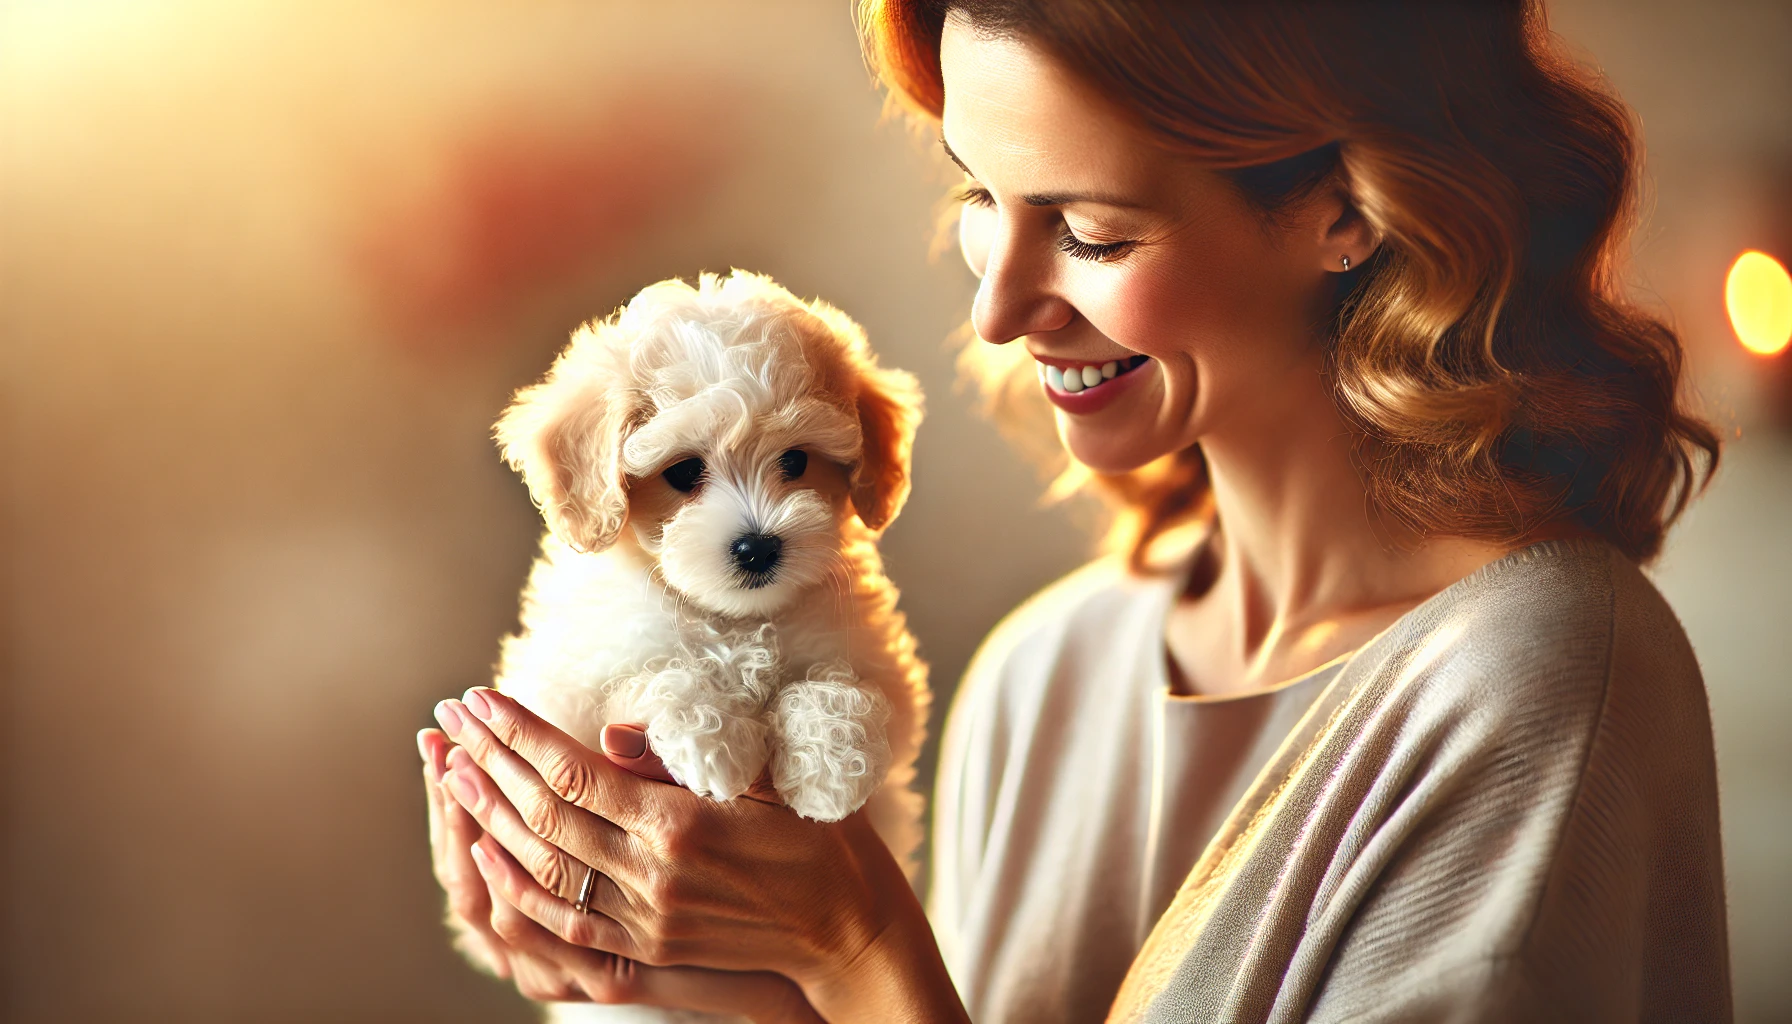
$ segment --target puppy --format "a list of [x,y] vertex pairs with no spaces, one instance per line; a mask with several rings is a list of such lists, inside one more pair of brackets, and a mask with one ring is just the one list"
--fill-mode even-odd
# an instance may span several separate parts
[[905,866],[919,841],[921,798],[910,789],[929,702],[925,673],[874,544],[907,498],[912,440],[920,415],[920,391],[911,375],[877,366],[859,325],[825,302],[804,303],[767,278],[737,270],[727,277],[704,274],[695,287],[675,279],[649,286],[611,317],[579,327],[542,382],[518,392],[494,430],[505,458],[522,476],[549,527],[522,599],[521,631],[504,641],[496,686],[594,750],[608,721],[643,724],[653,749],[681,785],[716,800],[736,797],[764,774],[796,814],[833,821],[861,808]]

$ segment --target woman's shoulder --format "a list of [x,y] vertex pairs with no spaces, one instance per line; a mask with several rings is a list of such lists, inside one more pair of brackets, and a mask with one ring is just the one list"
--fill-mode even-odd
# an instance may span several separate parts
[[[1433,977],[1477,963],[1492,987],[1521,975],[1536,990],[1568,996],[1600,989],[1599,971],[1627,969],[1624,951],[1647,941],[1666,962],[1684,962],[1689,976],[1721,976],[1723,913],[1714,752],[1702,680],[1683,630],[1663,597],[1639,568],[1602,540],[1537,544],[1497,560],[1425,603],[1354,658],[1347,693],[1310,750],[1282,827],[1295,834],[1307,811],[1346,775],[1375,813],[1347,828],[1401,836],[1378,866],[1377,889],[1352,909],[1353,932],[1336,945],[1340,962],[1313,1016],[1337,1020],[1380,1003],[1411,964]],[[1341,834],[1302,838],[1338,851],[1366,852]]]
[[1638,722],[1654,719],[1658,742],[1670,744],[1676,759],[1709,762],[1710,728],[1703,681],[1689,641],[1671,608],[1642,570],[1602,539],[1578,539],[1537,543],[1495,560],[1415,609],[1355,658],[1356,702],[1398,706],[1406,729],[1447,733],[1522,758],[1541,756],[1539,746],[1566,742],[1582,750],[1581,768],[1613,759],[1639,762],[1652,756],[1646,749],[1612,740],[1633,733]]
[[1602,687],[1620,660],[1630,668],[1699,679],[1697,664],[1677,617],[1642,570],[1602,539],[1588,538],[1542,542],[1518,549],[1472,573],[1410,612],[1383,638],[1396,648],[1428,651],[1470,680],[1502,679],[1512,700],[1534,697],[1530,687],[1561,687],[1572,680]]

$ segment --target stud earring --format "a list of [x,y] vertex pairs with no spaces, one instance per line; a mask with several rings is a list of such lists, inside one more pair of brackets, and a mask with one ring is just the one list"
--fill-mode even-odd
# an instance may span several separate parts
[[1341,259],[1343,271],[1348,272],[1351,267],[1351,261],[1348,255],[1343,255]]

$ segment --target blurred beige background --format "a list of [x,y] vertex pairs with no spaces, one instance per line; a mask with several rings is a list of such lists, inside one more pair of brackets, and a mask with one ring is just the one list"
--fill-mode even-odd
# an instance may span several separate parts
[[[928,258],[947,174],[930,141],[886,121],[860,62],[845,0],[370,4],[285,0],[42,1],[0,4],[0,408],[5,410],[5,704],[4,1019],[11,1021],[528,1021],[533,1012],[504,985],[474,975],[446,948],[426,858],[413,734],[437,699],[486,680],[539,528],[522,488],[496,460],[486,432],[509,392],[538,374],[571,327],[661,277],[742,265],[839,304],[864,324],[887,361],[916,371],[930,395],[913,499],[884,546],[943,705],[977,641],[1004,611],[1087,554],[1076,511],[1038,507],[1039,484],[954,390],[947,337],[965,316],[974,282],[953,257]],[[1720,751],[1738,997],[1743,1020],[1792,1020],[1792,746],[1786,739],[1792,547],[1781,524],[1792,499],[1792,444],[1783,432],[1785,367],[1742,354],[1723,321],[1722,272],[1744,247],[1792,253],[1792,5],[1775,1],[1563,0],[1556,25],[1610,74],[1644,119],[1654,188],[1638,252],[1639,285],[1681,323],[1713,416],[1741,435],[1715,488],[1675,537],[1656,578],[1683,618],[1708,674]]]

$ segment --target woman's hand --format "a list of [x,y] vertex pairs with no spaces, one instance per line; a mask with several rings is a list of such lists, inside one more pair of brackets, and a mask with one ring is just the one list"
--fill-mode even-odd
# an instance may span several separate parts
[[471,851],[484,834],[474,818],[443,790],[450,744],[434,729],[418,733],[419,750],[424,760],[432,859],[436,875],[449,897],[449,922],[456,934],[455,944],[474,965],[501,978],[513,978],[522,995],[536,1001],[590,1001],[609,1004],[635,1004],[741,1014],[764,1024],[810,1024],[821,1021],[790,981],[771,974],[731,974],[698,968],[646,966],[616,955],[570,944],[532,920],[507,901],[495,898],[476,865]]
[[519,990],[528,998],[549,1002],[580,999],[579,989],[556,963],[513,948],[494,928],[494,917],[508,916],[530,924],[520,913],[505,915],[506,903],[491,900],[488,887],[477,869],[470,852],[471,846],[483,833],[474,818],[442,789],[448,744],[441,732],[429,728],[418,733],[419,751],[423,759],[433,871],[448,897],[448,923],[455,936],[452,944],[476,967],[499,978],[515,978]]
[[[641,778],[570,738],[500,693],[480,687],[437,707],[438,719],[464,752],[450,752],[447,787],[489,835],[474,846],[478,865],[494,895],[570,943],[650,964],[777,972],[795,981],[814,1008],[829,1020],[965,1020],[918,902],[894,859],[861,814],[827,824],[802,819],[786,808],[754,800],[710,801],[678,787]],[[598,871],[587,914],[570,906],[590,865]]]

